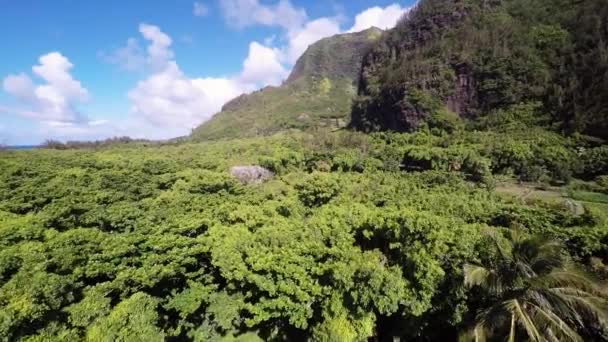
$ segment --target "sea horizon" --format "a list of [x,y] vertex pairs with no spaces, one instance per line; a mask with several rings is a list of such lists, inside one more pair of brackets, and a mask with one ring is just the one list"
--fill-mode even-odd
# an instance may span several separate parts
[[9,145],[5,147],[5,149],[10,150],[30,150],[35,149],[40,147],[40,145]]

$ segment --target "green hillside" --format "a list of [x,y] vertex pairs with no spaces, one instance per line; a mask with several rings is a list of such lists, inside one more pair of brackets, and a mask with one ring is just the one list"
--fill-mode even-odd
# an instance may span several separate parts
[[267,135],[289,129],[306,129],[322,127],[337,128],[346,126],[350,118],[352,100],[356,92],[358,75],[363,57],[373,42],[381,36],[381,30],[373,28],[362,32],[339,35],[324,39],[310,46],[296,64],[291,74],[284,84],[279,87],[268,87],[248,95],[243,95],[229,102],[209,121],[196,128],[192,134],[192,139],[199,140]]

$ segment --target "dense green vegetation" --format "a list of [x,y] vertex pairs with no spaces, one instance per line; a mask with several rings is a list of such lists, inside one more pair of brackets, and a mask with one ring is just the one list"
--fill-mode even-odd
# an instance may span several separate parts
[[[512,228],[532,236],[543,235],[565,244],[562,257],[600,272],[608,252],[608,205],[594,197],[608,191],[603,175],[608,175],[605,148],[577,138],[566,138],[533,125],[524,131],[509,118],[524,118],[537,107],[531,104],[502,111],[475,131],[467,131],[457,120],[442,121],[447,129],[427,128],[411,134],[379,133],[368,135],[345,132],[286,133],[264,138],[150,147],[135,145],[75,150],[1,151],[0,165],[0,336],[4,340],[161,340],[236,341],[279,340],[361,341],[373,336],[385,341],[397,335],[407,340],[454,340],[473,323],[479,309],[493,304],[492,295],[480,296],[477,288],[465,288],[466,265],[495,265],[487,234],[509,235]],[[564,184],[573,177],[588,179],[572,182],[565,192],[589,192],[597,195],[559,201],[525,201],[494,191],[496,181],[534,181],[538,184]],[[232,165],[260,165],[276,173],[272,180],[251,186],[237,181],[227,172]],[[608,332],[601,327],[569,322],[569,333],[595,339],[606,339]],[[571,209],[571,201],[583,206],[583,213]],[[517,336],[525,336],[524,326],[517,327]]]
[[321,127],[338,128],[346,126],[350,118],[352,100],[356,94],[356,88],[361,62],[364,56],[381,34],[381,30],[374,28],[358,33],[343,34],[321,40],[310,46],[298,60],[289,78],[280,87],[267,87],[251,94],[240,96],[226,104],[218,114],[192,132],[192,139],[197,140],[208,140],[269,135],[289,129],[313,129]]
[[353,125],[364,130],[383,128],[404,131],[415,129],[430,116],[429,111],[418,103],[416,92],[423,91],[440,100],[454,112],[469,118],[479,118],[490,111],[524,102],[539,101],[555,127],[569,133],[579,132],[608,139],[608,58],[608,8],[604,0],[426,0],[420,2],[416,9],[394,29],[383,36],[378,44],[365,59],[361,76],[359,96],[354,106]]
[[[46,143],[46,148],[29,151],[0,150],[0,341],[391,341],[520,340],[543,341],[608,341],[608,296],[603,281],[608,278],[608,160],[606,102],[608,28],[604,0],[425,0],[393,30],[381,35],[377,30],[329,38],[311,46],[285,84],[240,97],[225,105],[222,113],[194,131],[191,138],[159,143],[120,138],[90,143]],[[232,166],[258,165],[273,173],[270,178],[246,184],[230,174]],[[345,125],[360,71],[359,95],[354,102],[352,126],[370,134],[335,129]],[[366,55],[362,70],[354,63]]]

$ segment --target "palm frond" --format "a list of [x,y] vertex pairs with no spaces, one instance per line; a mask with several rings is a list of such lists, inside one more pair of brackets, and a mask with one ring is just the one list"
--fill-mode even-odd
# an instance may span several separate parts
[[604,298],[593,296],[582,296],[562,293],[560,296],[563,301],[567,304],[570,311],[570,315],[577,315],[584,321],[592,321],[606,329],[608,329],[608,304]]
[[532,280],[530,282],[532,286],[540,288],[569,288],[587,292],[594,295],[606,297],[608,294],[604,288],[598,284],[588,275],[574,268],[565,268],[561,269],[555,270],[545,275]]
[[482,266],[470,264],[464,264],[464,280],[465,286],[469,287],[478,286],[482,286],[487,283],[487,279],[490,275],[491,271],[486,268]]
[[545,309],[531,303],[527,303],[532,309],[532,319],[541,331],[550,331],[550,335],[560,341],[567,341],[582,342],[583,340],[577,332],[558,316],[550,310]]
[[540,333],[535,325],[533,320],[529,316],[522,308],[520,304],[517,299],[512,299],[507,301],[503,302],[503,306],[509,311],[515,315],[517,323],[524,328],[530,340],[539,342],[543,341]]
[[478,286],[489,292],[489,293],[498,294],[504,291],[504,286],[503,281],[499,275],[495,270],[489,269],[482,266],[470,264],[464,264],[464,285],[469,288],[473,287]]
[[465,286],[470,288],[476,286],[486,292],[483,298],[492,300],[489,307],[478,314],[476,318],[476,325],[471,331],[483,332],[485,337],[494,334],[504,334],[504,339],[514,342],[519,334],[526,334],[528,340],[541,342],[566,341],[578,342],[583,340],[579,332],[592,330],[592,334],[597,333],[597,328],[608,333],[608,291],[593,278],[572,264],[570,259],[564,253],[560,243],[543,237],[530,237],[519,231],[511,231],[507,239],[501,238],[498,233],[491,234],[499,254],[499,260],[488,260],[488,266],[468,264],[464,266]]

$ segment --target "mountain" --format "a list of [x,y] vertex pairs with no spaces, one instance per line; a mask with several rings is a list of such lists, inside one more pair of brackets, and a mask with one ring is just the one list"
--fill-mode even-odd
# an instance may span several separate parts
[[608,134],[608,7],[605,0],[423,0],[397,27],[385,34],[364,59],[359,83],[358,96],[353,107],[352,127],[365,131],[381,130],[412,131],[431,119],[437,109],[442,107],[465,118],[478,119],[492,115],[496,110],[522,103],[539,103],[541,112],[553,127],[565,133],[577,132],[607,139]]
[[219,114],[193,131],[192,137],[197,140],[266,135],[288,129],[307,129],[319,127],[341,128],[350,122],[350,127],[362,131],[391,130],[401,132],[414,131],[422,126],[451,125],[463,118],[472,123],[489,121],[496,112],[525,103],[536,109],[535,116],[548,127],[566,134],[578,133],[608,140],[608,6],[601,0],[421,0],[416,7],[392,29],[385,33],[375,28],[358,33],[339,35],[319,41],[311,46],[298,61],[288,79],[279,87],[268,87],[254,93],[241,96],[227,103]]
[[204,140],[265,135],[288,129],[306,129],[318,127],[344,127],[348,122],[353,98],[356,94],[358,79],[363,58],[372,46],[382,36],[382,29],[371,28],[362,32],[343,34],[323,39],[311,45],[298,60],[287,80],[280,87],[267,87],[253,93],[242,95],[226,103],[220,112],[211,119],[194,130],[191,137],[195,140]]

